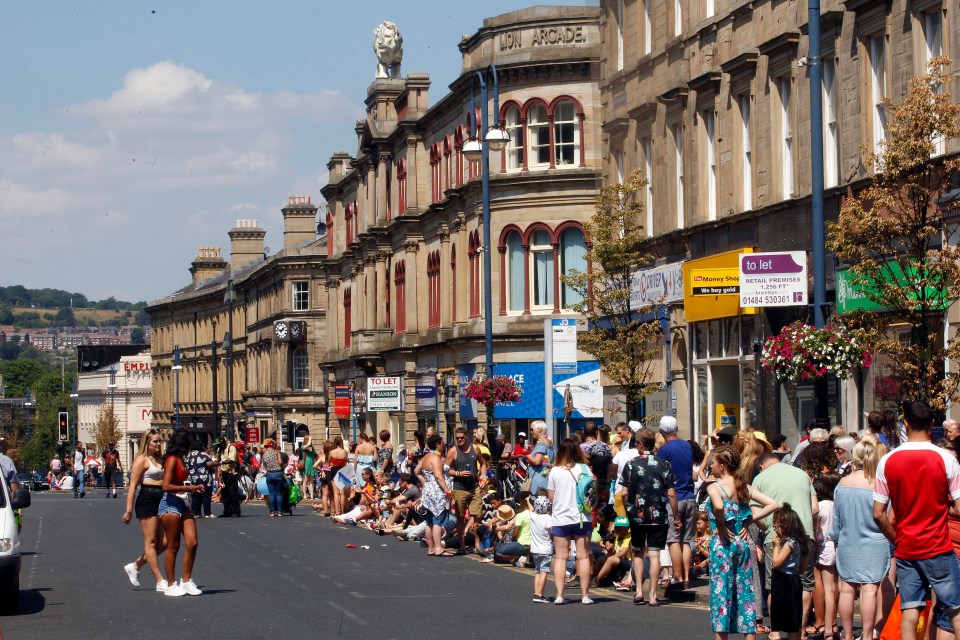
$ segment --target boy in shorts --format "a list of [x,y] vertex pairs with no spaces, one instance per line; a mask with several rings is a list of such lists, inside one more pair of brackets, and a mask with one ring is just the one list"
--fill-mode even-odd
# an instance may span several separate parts
[[[531,541],[530,551],[532,555],[535,574],[534,581],[534,593],[533,602],[540,603],[550,603],[544,594],[547,576],[551,571],[551,566],[553,558],[553,544],[550,532],[551,524],[551,504],[547,496],[539,496],[533,499],[533,512],[530,517]],[[562,597],[562,593],[557,595]]]

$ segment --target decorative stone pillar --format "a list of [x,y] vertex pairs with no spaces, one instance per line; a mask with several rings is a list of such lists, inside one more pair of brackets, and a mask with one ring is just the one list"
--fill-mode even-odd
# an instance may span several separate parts
[[453,223],[454,235],[454,241],[457,253],[456,292],[458,297],[455,316],[453,322],[465,322],[469,315],[469,285],[470,265],[468,249],[468,239],[466,225],[466,218],[463,213],[459,213]]
[[398,213],[405,214],[416,214],[419,208],[418,203],[419,184],[418,179],[418,150],[420,141],[418,137],[412,137],[408,139],[407,154],[407,211]]
[[376,297],[376,329],[381,330],[385,329],[389,326],[388,309],[388,292],[390,291],[389,280],[390,275],[387,269],[387,265],[389,253],[381,251],[376,256],[376,282],[377,286]]
[[439,235],[441,243],[440,258],[441,263],[440,268],[440,287],[438,304],[440,305],[440,327],[446,328],[452,325],[451,313],[452,309],[451,298],[451,272],[447,265],[449,264],[450,246],[450,233],[447,224],[441,224],[439,231]]
[[365,195],[364,193],[365,208],[363,217],[361,223],[360,233],[366,232],[368,228],[374,225],[378,219],[377,206],[377,195],[378,185],[377,178],[376,155],[367,159],[366,166]]
[[375,255],[368,255],[365,260],[364,264],[365,284],[364,300],[365,304],[365,315],[363,329],[368,330],[372,329],[378,326],[377,312],[377,291],[379,284],[376,275],[376,259]]
[[386,216],[388,208],[387,197],[388,187],[387,182],[388,168],[392,160],[392,156],[387,152],[380,151],[377,159],[376,176],[376,194],[377,210],[376,219],[378,225],[385,225],[387,220]]
[[419,334],[418,301],[418,284],[420,273],[417,262],[417,254],[420,244],[418,240],[408,240],[404,246],[405,251],[406,269],[405,291],[406,297],[406,334]]

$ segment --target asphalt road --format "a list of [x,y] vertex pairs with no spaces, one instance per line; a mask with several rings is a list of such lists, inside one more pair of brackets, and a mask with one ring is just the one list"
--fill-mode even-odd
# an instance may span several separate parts
[[351,527],[337,526],[299,506],[294,517],[268,519],[265,506],[243,504],[244,517],[198,521],[200,544],[193,579],[205,592],[199,597],[168,598],[156,592],[148,570],[141,571],[141,588],[132,588],[121,568],[142,550],[142,539],[135,520],[128,527],[121,522],[124,498],[105,500],[102,493],[92,491],[83,501],[61,494],[36,494],[24,517],[20,615],[0,618],[5,640],[152,638],[271,639],[361,638],[367,640],[450,637],[457,638],[606,638],[613,639],[710,637],[709,613],[701,607],[677,604],[655,608],[633,606],[622,594],[599,589],[594,606],[533,604],[531,572],[484,564],[468,557],[428,558],[419,545]]

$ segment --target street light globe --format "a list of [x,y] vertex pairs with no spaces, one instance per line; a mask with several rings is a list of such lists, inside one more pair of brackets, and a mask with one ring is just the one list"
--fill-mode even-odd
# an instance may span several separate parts
[[465,158],[466,158],[470,161],[475,161],[480,159],[482,154],[482,145],[480,141],[475,138],[470,138],[463,146],[462,152]]
[[490,150],[494,152],[499,152],[506,148],[510,140],[509,135],[506,131],[498,126],[488,129],[484,137],[485,142],[489,145]]

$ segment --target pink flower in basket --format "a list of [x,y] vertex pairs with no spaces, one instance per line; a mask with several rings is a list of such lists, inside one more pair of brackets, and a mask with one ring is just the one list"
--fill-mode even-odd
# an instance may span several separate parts
[[520,400],[522,389],[513,378],[506,376],[496,376],[490,377],[480,374],[470,380],[463,393],[466,397],[488,406],[516,402]]

